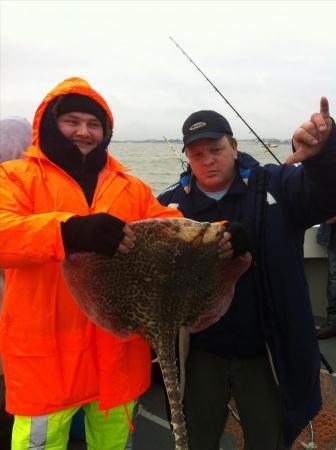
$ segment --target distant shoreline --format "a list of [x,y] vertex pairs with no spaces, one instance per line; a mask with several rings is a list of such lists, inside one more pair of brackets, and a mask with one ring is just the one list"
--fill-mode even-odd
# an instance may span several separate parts
[[[135,140],[129,140],[125,139],[127,140],[114,140],[111,142],[118,143],[167,143],[167,140],[157,139]],[[281,140],[279,139],[272,138],[268,139],[264,139],[262,140],[267,144],[278,144],[276,145],[285,144],[291,144],[292,140],[290,139]],[[238,139],[238,142],[245,142],[253,144],[254,143],[260,142],[256,139]],[[183,141],[179,139],[168,139],[168,142],[172,144],[183,144]]]

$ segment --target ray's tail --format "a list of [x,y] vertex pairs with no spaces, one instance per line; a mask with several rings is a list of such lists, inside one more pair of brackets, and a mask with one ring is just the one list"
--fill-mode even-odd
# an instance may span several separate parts
[[[182,406],[182,400],[175,355],[175,349],[174,344],[168,353],[162,351],[158,348],[155,349],[157,354],[158,359],[162,373],[168,397],[171,413],[171,423],[175,439],[175,450],[189,450],[187,437],[186,426]],[[173,344],[174,340],[172,340]]]

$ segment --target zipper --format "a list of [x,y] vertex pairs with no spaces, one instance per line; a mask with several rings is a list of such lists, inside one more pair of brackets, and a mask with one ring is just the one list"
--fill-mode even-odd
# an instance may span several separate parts
[[[86,157],[88,155],[81,155],[81,166],[80,171],[81,179],[84,185],[85,185],[85,175]],[[92,214],[93,213],[93,209],[92,207],[94,198],[94,194],[93,196],[91,205],[90,206],[83,191],[80,185],[74,180],[76,184],[80,187],[80,189],[83,194],[85,201],[88,206],[88,210],[89,214]],[[96,185],[95,192],[97,187]]]
[[84,176],[85,174],[85,169],[86,159],[86,155],[82,155],[81,168],[81,175]]
[[273,375],[275,381],[277,385],[278,387],[279,385],[279,381],[276,373],[274,364],[270,349],[268,344],[266,340],[266,348],[269,361]]

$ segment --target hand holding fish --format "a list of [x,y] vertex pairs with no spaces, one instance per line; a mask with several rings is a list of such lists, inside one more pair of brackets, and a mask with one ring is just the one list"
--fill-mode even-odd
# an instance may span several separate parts
[[236,222],[230,221],[225,226],[225,231],[222,238],[218,244],[218,254],[219,258],[224,259],[229,259],[243,255],[247,252],[248,248],[248,236],[246,231],[244,227],[240,224]]
[[287,158],[286,163],[287,164],[299,163],[316,155],[320,152],[328,139],[332,126],[332,120],[330,116],[328,101],[326,97],[322,97],[320,101],[320,113],[315,113],[311,116],[310,120],[302,124],[295,132],[293,136],[293,144],[295,152]]
[[223,237],[219,242],[218,247],[218,256],[223,259],[229,259],[233,257],[234,253],[230,239],[231,239],[231,234],[227,232],[224,232]]
[[94,252],[112,257],[118,250],[122,253],[127,253],[130,249],[134,247],[134,233],[124,221],[116,217],[106,213],[97,213],[84,216],[73,216],[61,224],[61,230],[64,247],[68,253],[81,252]]
[[135,237],[134,233],[130,227],[126,223],[122,230],[124,237],[122,241],[120,243],[117,250],[120,252],[125,254],[129,252],[134,246]]

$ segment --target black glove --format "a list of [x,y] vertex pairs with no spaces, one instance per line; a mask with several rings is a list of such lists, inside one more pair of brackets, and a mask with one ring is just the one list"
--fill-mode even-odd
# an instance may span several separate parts
[[234,253],[234,257],[240,256],[244,254],[248,250],[249,246],[249,241],[247,232],[243,225],[237,222],[229,221],[225,226],[225,231],[231,234],[231,239],[230,239]]
[[79,252],[84,251],[100,253],[111,257],[115,254],[120,243],[124,237],[123,229],[125,222],[107,213],[97,213],[92,215],[72,217],[65,222],[61,222],[61,229],[64,247],[68,252]]

